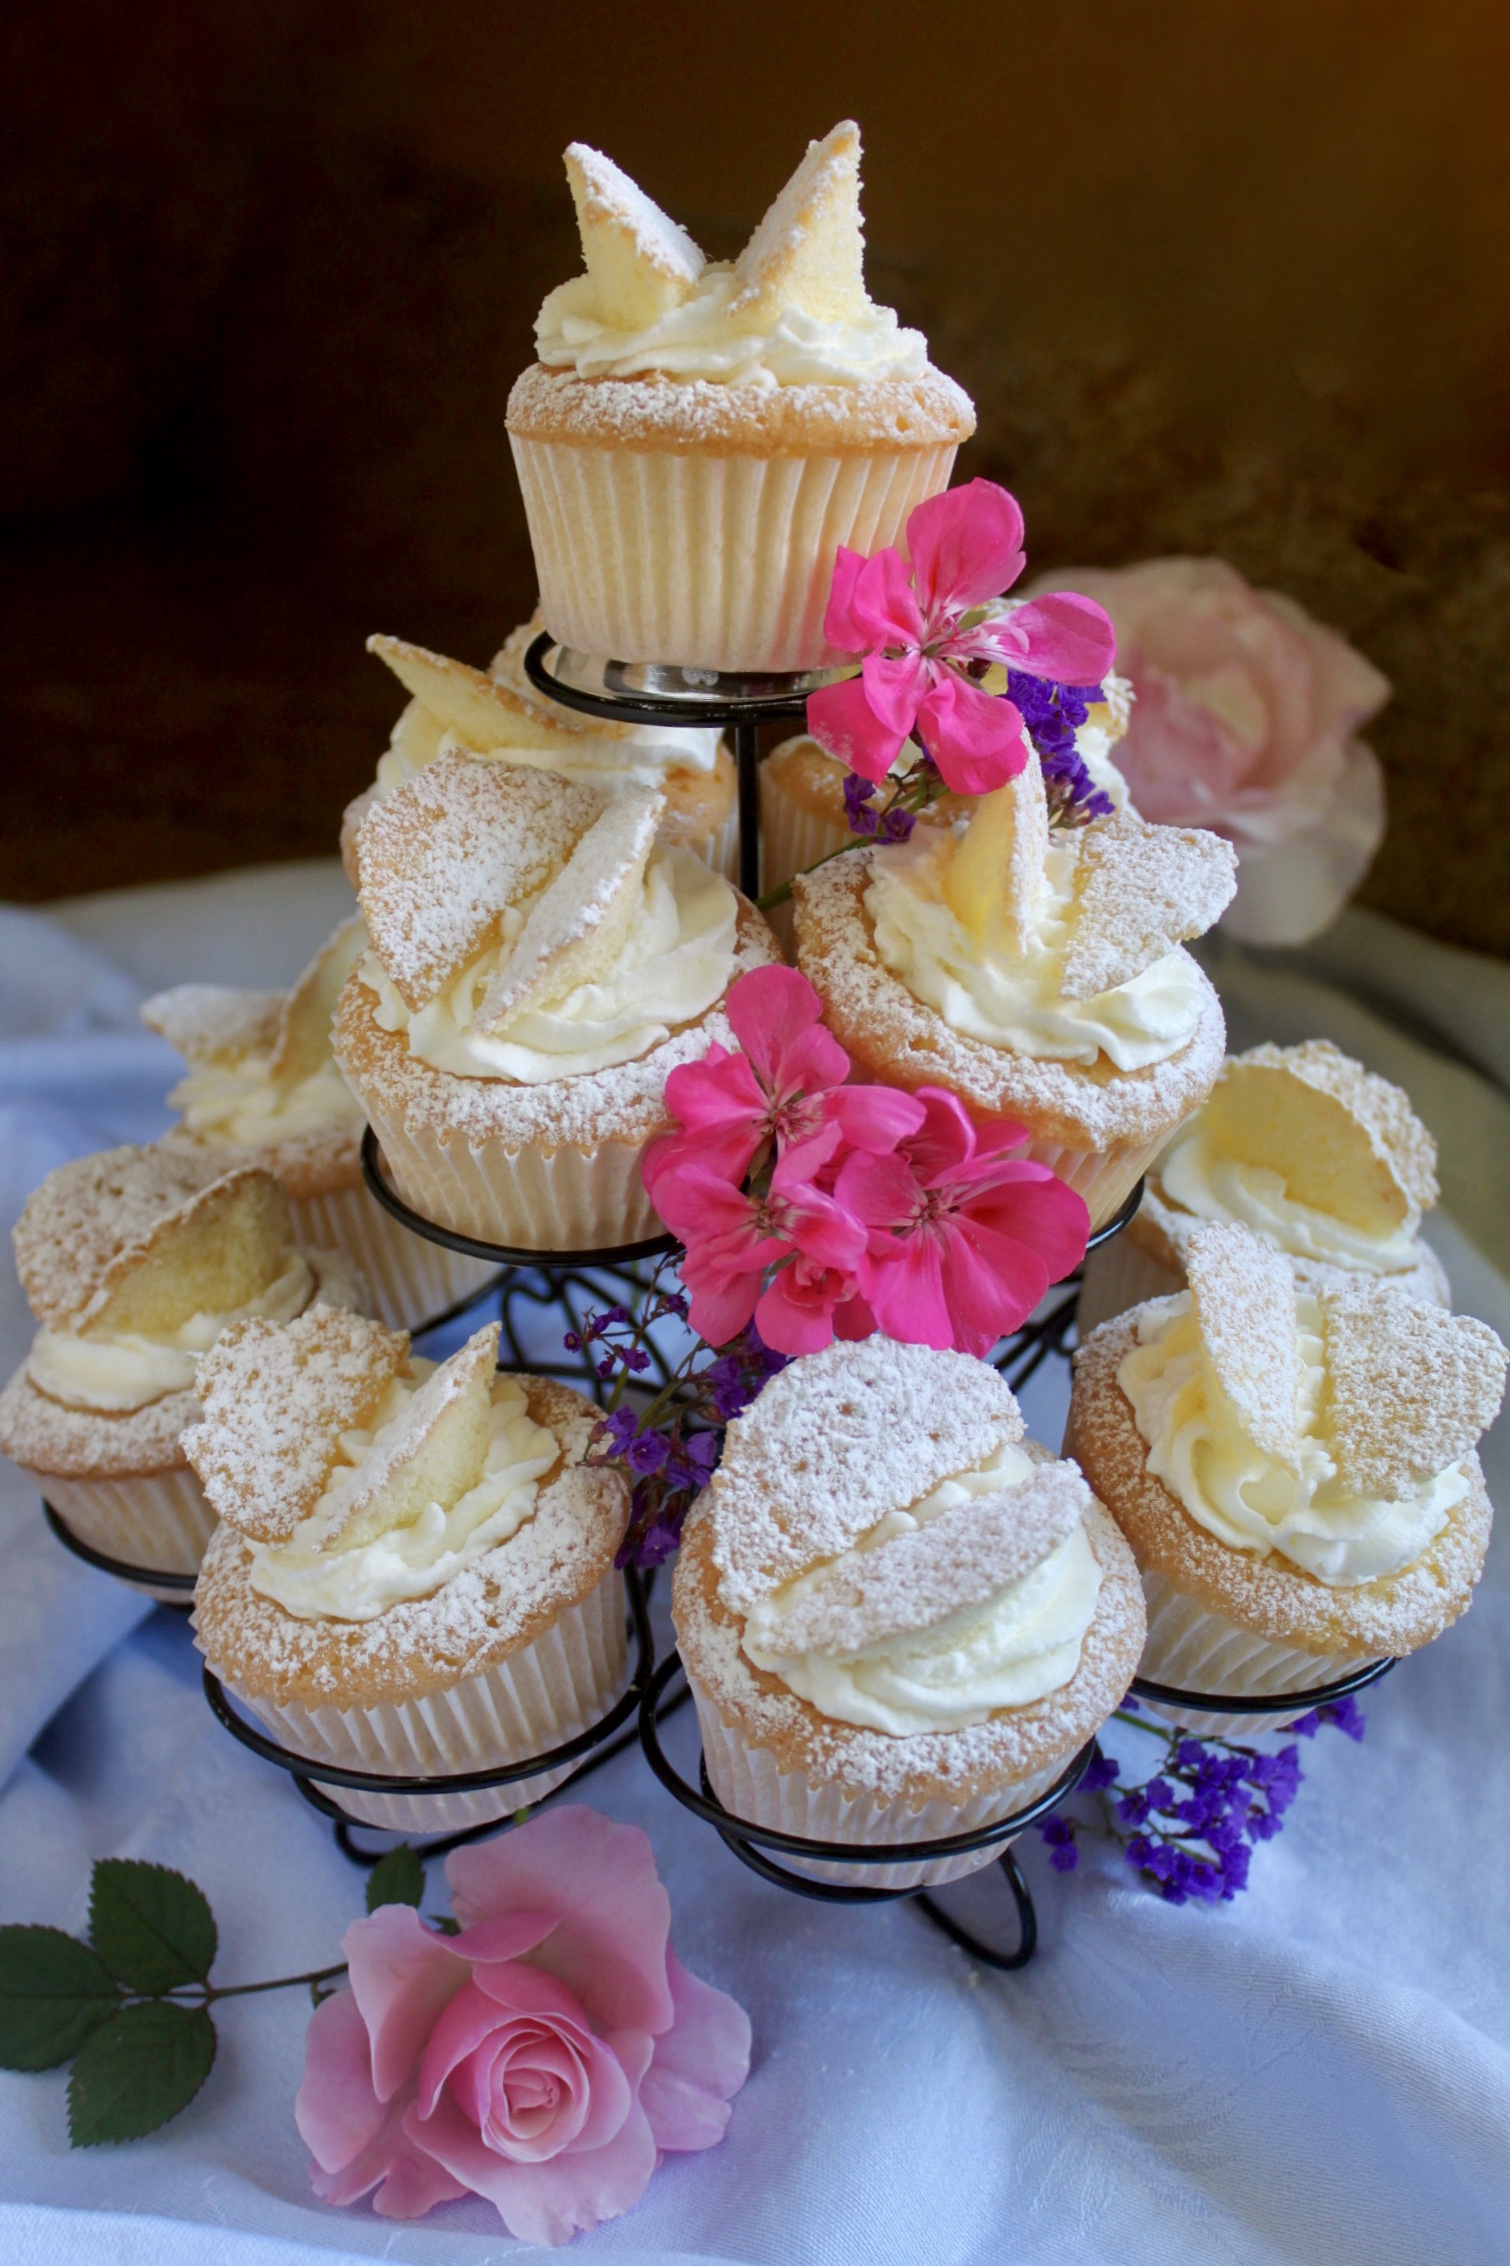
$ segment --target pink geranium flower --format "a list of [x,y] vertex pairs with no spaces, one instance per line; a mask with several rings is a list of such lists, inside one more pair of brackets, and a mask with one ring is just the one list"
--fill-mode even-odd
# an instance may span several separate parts
[[311,2181],[322,2200],[345,2206],[372,2192],[379,2214],[409,2219],[471,2192],[493,2203],[511,2234],[525,2242],[555,2244],[626,2210],[639,2198],[664,2151],[703,2150],[719,2141],[749,2066],[750,2023],[733,2000],[686,1973],[669,1949],[670,1906],[645,1835],[583,1807],[538,1815],[496,1840],[454,1852],[445,1865],[461,1933],[439,1935],[409,1906],[388,1904],[346,1931],[350,1986],[324,2001],[310,2022],[295,2121],[315,2160]]
[[724,1172],[700,1159],[692,1142],[676,1135],[657,1145],[657,1157],[646,1161],[646,1183],[662,1219],[686,1246],[679,1273],[690,1298],[689,1323],[710,1345],[727,1344],[754,1320],[764,1344],[786,1355],[820,1350],[834,1336],[834,1313],[857,1294],[855,1270],[866,1247],[866,1228],[815,1184],[815,1176],[839,1149],[844,1136],[835,1122],[779,1157],[765,1193],[748,1194]]
[[853,1146],[886,1150],[911,1123],[906,1097],[882,1087],[844,1086],[851,1067],[846,1051],[821,1023],[822,1004],[812,984],[794,968],[768,966],[743,974],[727,993],[726,1010],[743,1052],[734,1054],[714,1042],[700,1061],[674,1068],[666,1083],[667,1104],[683,1130],[656,1143],[645,1159],[645,1184],[654,1196],[654,1181],[672,1158],[688,1157],[740,1181],[769,1142],[796,1147],[835,1121]]
[[927,499],[910,514],[906,534],[911,567],[889,546],[869,558],[839,547],[825,621],[825,638],[837,650],[865,655],[860,674],[813,694],[806,705],[809,730],[823,746],[868,780],[882,781],[908,737],[916,732],[950,789],[965,795],[984,795],[1020,772],[1028,758],[1020,714],[1012,701],[986,691],[977,680],[994,663],[1075,687],[1100,683],[1113,663],[1116,643],[1108,615],[1092,600],[1072,593],[1052,594],[994,615],[980,611],[1017,581],[1025,565],[1023,516],[1014,498],[999,485],[979,479]]
[[1090,1220],[1083,1200],[1042,1165],[1004,1153],[1022,1145],[1025,1129],[1005,1122],[977,1129],[956,1097],[942,1089],[921,1088],[915,1097],[925,1110],[921,1127],[888,1156],[850,1155],[841,1167],[834,1190],[840,1204],[869,1228],[866,1254],[857,1267],[859,1286],[879,1328],[897,1340],[985,1355],[999,1338],[1020,1326],[1051,1284],[1070,1272],[1084,1254]]

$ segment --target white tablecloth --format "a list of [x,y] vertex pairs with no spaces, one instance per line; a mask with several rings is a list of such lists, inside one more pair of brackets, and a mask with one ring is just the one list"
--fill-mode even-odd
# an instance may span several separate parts
[[[1066,1881],[1050,1874],[1035,1836],[1024,1853],[1042,1921],[1040,1958],[1015,1978],[977,1969],[906,1905],[854,1911],[817,1906],[760,1884],[668,1799],[631,1753],[590,1779],[582,1798],[646,1828],[671,1894],[678,1953],[751,2011],[755,2065],[720,2149],[667,2162],[637,2209],[576,2246],[628,2266],[731,2259],[757,2266],[1177,2266],[1429,2266],[1469,2266],[1510,2256],[1510,1775],[1510,1545],[1502,1534],[1469,1619],[1369,1696],[1365,1745],[1325,1732],[1302,1754],[1308,1778],[1282,1838],[1255,1856],[1251,1891],[1218,1911],[1167,1908],[1099,1855]],[[32,1491],[0,1467],[0,1918],[82,1926],[90,1861],[114,1852],[177,1865],[204,1885],[221,1925],[221,1981],[328,1963],[364,1884],[283,1777],[232,1743],[205,1710],[187,1627],[76,1565],[44,1531]],[[294,1991],[222,2007],[218,2064],[196,2103],[158,2137],[120,2149],[69,2151],[62,2076],[0,2076],[0,2259],[24,2266],[283,2266],[348,2255],[462,2266],[517,2250],[485,2205],[457,2203],[409,2226],[316,2205],[291,2117],[308,2002]],[[145,990],[188,977],[264,985],[288,980],[348,902],[337,868],[322,863],[77,902],[48,916],[0,909],[0,1208],[7,1226],[42,1173],[72,1154],[160,1131],[176,1058],[133,1022]],[[1409,1086],[1441,1140],[1448,1205],[1433,1229],[1463,1304],[1509,1331],[1510,1215],[1510,969],[1431,945],[1369,915],[1351,914],[1305,955],[1211,951],[1238,1043],[1325,1033]],[[9,1270],[0,1284],[0,1355],[9,1371],[30,1330]],[[1034,1428],[1055,1438],[1063,1384],[1049,1379],[1028,1398]],[[1504,1490],[1504,1449],[1495,1440],[1491,1483]]]

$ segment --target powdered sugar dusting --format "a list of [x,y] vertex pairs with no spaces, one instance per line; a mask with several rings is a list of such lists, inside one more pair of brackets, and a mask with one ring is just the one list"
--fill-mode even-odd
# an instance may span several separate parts
[[285,998],[282,992],[246,990],[212,984],[182,984],[151,996],[139,1009],[141,1022],[164,1037],[190,1064],[227,1065],[249,1054],[270,1052],[278,1036]]
[[1014,1397],[995,1371],[969,1356],[896,1343],[878,1334],[859,1343],[835,1342],[820,1353],[797,1360],[767,1385],[751,1408],[729,1426],[721,1465],[712,1483],[716,1538],[714,1548],[726,1603],[742,1614],[762,1594],[821,1559],[838,1556],[890,1510],[908,1508],[953,1473],[969,1468],[1023,1435],[1023,1422]]
[[1340,1102],[1367,1133],[1375,1153],[1383,1159],[1416,1212],[1431,1209],[1439,1199],[1435,1140],[1413,1110],[1409,1096],[1398,1086],[1368,1070],[1329,1041],[1316,1038],[1290,1048],[1264,1043],[1234,1058],[1234,1063],[1285,1072]]
[[1393,1286],[1372,1282],[1322,1297],[1329,1389],[1326,1416],[1341,1477],[1354,1493],[1392,1500],[1467,1455],[1497,1415],[1503,1398],[1507,1359],[1505,1347],[1487,1323],[1426,1305]]
[[542,887],[605,806],[601,795],[549,772],[497,765],[453,751],[368,810],[359,840],[360,897],[375,949],[408,1007],[418,1010],[479,954],[494,933],[504,909],[527,899]]
[[813,1652],[844,1660],[890,1638],[931,1628],[957,1610],[982,1602],[1026,1576],[1083,1522],[1092,1498],[1081,1474],[1071,1463],[1035,1465],[1032,1476],[995,1494],[954,1504],[927,1522],[855,1557],[843,1579],[835,1578],[781,1615],[781,1647],[791,1653]]
[[1064,956],[1060,987],[1068,1000],[1088,999],[1128,982],[1165,955],[1180,941],[1202,934],[1213,925],[1236,891],[1236,855],[1229,843],[1203,830],[1147,824],[1129,810],[1085,830],[1080,837],[1070,938]]
[[1189,1240],[1186,1263],[1199,1329],[1212,1370],[1258,1449],[1293,1473],[1300,1467],[1299,1396],[1301,1368],[1293,1276],[1286,1257],[1241,1224],[1210,1223],[1195,1229]]
[[183,1448],[218,1516],[258,1542],[285,1542],[314,1505],[332,1468],[341,1432],[366,1428],[408,1353],[409,1338],[357,1314],[320,1306],[282,1327],[253,1318],[224,1331],[201,1365],[196,1385],[203,1414],[183,1435]]
[[161,1224],[225,1174],[222,1161],[188,1149],[125,1145],[65,1164],[47,1176],[28,1201],[12,1233],[17,1269],[33,1314],[53,1327],[83,1312],[103,1285],[117,1281],[147,1251]]
[[563,867],[534,902],[514,946],[490,984],[477,1019],[484,1031],[498,1029],[507,1019],[544,1000],[561,998],[569,988],[607,973],[627,932],[640,898],[642,878],[665,803],[664,795],[632,786],[613,799],[576,844]]

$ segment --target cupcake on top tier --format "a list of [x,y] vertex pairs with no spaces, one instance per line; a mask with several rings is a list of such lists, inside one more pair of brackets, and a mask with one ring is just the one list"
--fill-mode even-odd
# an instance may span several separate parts
[[1208,1094],[1220,1069],[1226,1033],[1217,994],[1179,941],[1208,929],[1234,893],[1235,857],[1229,845],[1206,832],[1147,825],[1129,809],[1080,829],[1050,830],[1041,764],[1030,752],[1023,771],[948,829],[918,827],[908,842],[854,850],[794,882],[799,965],[824,999],[825,1021],[868,1074],[902,1087],[943,1086],[981,1120],[1014,1119],[1028,1129],[1026,1155],[1047,1165],[1085,1198],[1094,1228],[1112,1216],[1173,1131]]
[[579,143],[565,153],[587,272],[548,294],[536,325],[538,361],[513,387],[506,416],[540,580],[542,618],[556,639],[587,654],[724,671],[805,671],[840,659],[824,643],[823,620],[838,546],[869,552],[897,540],[912,508],[947,485],[957,445],[975,430],[969,398],[928,364],[926,341],[868,298],[863,273],[858,130],[846,121],[810,149],[734,264],[713,262],[607,158]]
[[[1104,1323],[1078,1351],[1066,1444],[1132,1545],[1143,1575],[1150,1629],[1141,1674],[1182,1690],[1246,1698],[1276,1694],[1276,1721],[1293,1720],[1280,1695],[1320,1686],[1373,1659],[1410,1652],[1432,1640],[1467,1608],[1485,1557],[1492,1514],[1475,1448],[1503,1398],[1506,1351],[1486,1324],[1421,1302],[1374,1276],[1358,1275],[1348,1288],[1303,1289],[1284,1256],[1240,1225],[1207,1223],[1192,1230],[1186,1249],[1190,1289]],[[1240,1719],[1186,1712],[1177,1719],[1218,1731]]]
[[1291,1048],[1263,1044],[1228,1060],[1208,1100],[1179,1132],[1149,1173],[1143,1204],[1123,1237],[1089,1256],[1081,1302],[1081,1331],[1147,1298],[1171,1295],[1183,1286],[1189,1237],[1202,1221],[1240,1222],[1288,1257],[1298,1285],[1306,1289],[1343,1288],[1360,1276],[1374,1277],[1444,1308],[1452,1302],[1444,1268],[1419,1235],[1421,1216],[1436,1203],[1435,1144],[1403,1092],[1322,1039]]
[[388,665],[411,696],[396,723],[373,785],[348,806],[342,824],[341,853],[354,888],[357,884],[356,839],[366,809],[450,750],[458,748],[503,763],[545,769],[611,794],[631,785],[650,788],[665,796],[660,836],[673,846],[691,849],[734,879],[738,861],[738,823],[734,766],[716,730],[681,730],[594,719],[542,697],[523,672],[523,654],[542,627],[538,617],[514,631],[485,672],[394,638],[374,635],[368,648]]
[[663,798],[638,786],[612,796],[545,771],[505,767],[454,750],[367,812],[359,834],[360,896],[373,943],[343,991],[334,1032],[335,1055],[376,1131],[400,1194],[430,1220],[481,1241],[536,1250],[606,1249],[653,1235],[658,1225],[638,1171],[645,1145],[671,1126],[663,1094],[670,1069],[733,1037],[720,1003],[735,975],[778,956],[764,920],[700,859],[658,840]]
[[[790,1833],[860,1846],[942,1839],[1009,1816],[1044,1793],[1123,1699],[1144,1638],[1137,1571],[1122,1539],[1075,1467],[1027,1440],[1015,1398],[993,1368],[966,1355],[899,1344],[878,1335],[794,1360],[729,1427],[720,1469],[687,1520],[674,1578],[673,1617],[715,1793],[735,1815]],[[956,1877],[990,1862],[1000,1846],[959,1857],[879,1865],[800,1860],[820,1877],[900,1888]]]
[[[856,843],[845,803],[845,784],[851,775],[846,765],[805,732],[782,743],[765,759],[760,768],[762,890],[769,893],[824,858]],[[1085,722],[1075,730],[1075,750],[1095,787],[1107,795],[1118,810],[1128,807],[1128,791],[1111,752],[1126,732],[1132,704],[1132,685],[1114,674],[1103,685],[1104,698],[1089,707]],[[918,814],[918,824],[952,825],[970,806],[958,796],[943,795]],[[893,771],[905,771],[919,750],[909,741]]]
[[[195,1595],[196,1638],[212,1668],[282,1742],[305,1756],[397,1776],[453,1774],[523,1760],[575,1737],[611,1709],[627,1682],[623,1589],[613,1561],[629,1517],[628,1483],[620,1473],[581,1461],[599,1411],[558,1383],[495,1371],[499,1324],[487,1325],[441,1367],[409,1355],[407,1339],[356,1317],[316,1312],[285,1328],[246,1322],[223,1335],[199,1375],[202,1411],[184,1444],[223,1523],[208,1550]],[[421,1798],[328,1789],[351,1815],[395,1830],[453,1828],[506,1816],[570,1776],[571,1764],[494,1790]]]
[[287,1320],[310,1308],[362,1304],[363,1288],[337,1254],[298,1247],[285,1193],[272,1174],[244,1164],[224,1172],[221,1159],[193,1150],[126,1146],[75,1161],[52,1173],[31,1196],[13,1233],[18,1273],[39,1327],[26,1361],[0,1393],[0,1449],[35,1477],[44,1495],[80,1539],[109,1557],[157,1571],[193,1573],[214,1521],[181,1446],[181,1432],[197,1411],[193,1390],[198,1361],[228,1326],[245,1315]]
[[250,1163],[276,1175],[289,1197],[296,1240],[340,1253],[370,1289],[374,1310],[388,1326],[412,1328],[472,1294],[491,1278],[488,1263],[424,1242],[393,1220],[367,1191],[360,1166],[363,1115],[331,1052],[331,1021],[341,988],[369,942],[364,922],[356,917],[338,928],[289,992],[244,990],[220,985],[184,984],[156,995],[141,1007],[142,1019],[187,1058],[189,1073],[168,1096],[183,1118],[166,1139],[171,1149],[188,1149],[218,1172]]

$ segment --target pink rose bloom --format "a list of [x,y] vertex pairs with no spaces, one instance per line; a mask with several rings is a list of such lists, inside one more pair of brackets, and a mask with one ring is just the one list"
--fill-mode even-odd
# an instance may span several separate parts
[[1119,672],[1131,680],[1136,696],[1128,735],[1112,750],[1138,812],[1150,821],[1208,828],[1232,842],[1240,858],[1238,895],[1223,917],[1223,925],[1245,941],[1269,945],[1302,943],[1328,925],[1359,883],[1382,839],[1385,817],[1382,777],[1375,756],[1355,735],[1389,697],[1389,682],[1339,634],[1311,620],[1296,603],[1279,593],[1256,591],[1220,559],[1170,558],[1109,570],[1079,570],[1053,578],[1098,600],[1115,622]]
[[470,2193],[487,2198],[519,2240],[553,2245],[626,2210],[640,2197],[663,2152],[707,2149],[720,2139],[749,2064],[750,2022],[733,2000],[686,1973],[669,1949],[670,1906],[645,1835],[580,1806],[536,1816],[495,1840],[455,1851],[445,1864],[460,1934],[440,1935],[411,1907],[391,1904],[352,1924],[344,1939],[351,1984],[323,2002],[310,2022],[295,2121],[315,2160],[311,2182],[323,2201],[346,2206],[372,2191],[379,2214],[408,2219]]

